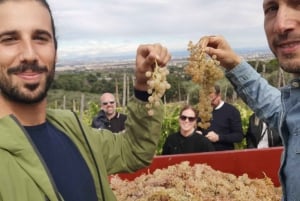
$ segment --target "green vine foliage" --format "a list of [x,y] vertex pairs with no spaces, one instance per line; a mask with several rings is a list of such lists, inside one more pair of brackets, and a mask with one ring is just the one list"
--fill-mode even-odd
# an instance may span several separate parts
[[84,111],[84,114],[82,118],[84,122],[85,122],[89,125],[91,125],[93,117],[95,117],[99,111],[100,109],[99,104],[94,102],[89,102],[88,105],[88,109]]
[[[242,126],[244,135],[244,137],[246,133],[248,128],[249,118],[253,112],[245,103],[240,100],[233,104],[240,112],[242,122]],[[245,138],[239,143],[235,143],[235,149],[243,149],[247,147],[246,140],[246,138]]]
[[162,151],[163,145],[164,144],[167,137],[169,135],[178,131],[179,127],[178,116],[179,118],[179,112],[181,108],[180,104],[165,104],[164,107],[164,117],[162,125],[162,130],[159,141],[156,153],[158,155],[160,155]]

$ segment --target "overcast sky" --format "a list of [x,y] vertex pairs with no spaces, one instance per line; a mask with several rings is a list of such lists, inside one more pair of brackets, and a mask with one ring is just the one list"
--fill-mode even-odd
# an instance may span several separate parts
[[59,47],[59,55],[71,54],[95,54],[105,56],[109,56],[114,54],[121,55],[129,52],[135,54],[138,44],[159,42],[168,47],[170,51],[185,50],[189,41],[197,42],[200,37],[206,35],[224,35],[229,41],[233,48],[258,47],[267,47],[263,25],[263,19],[262,0],[251,0],[247,1],[241,0],[48,0],[53,12],[56,25]]

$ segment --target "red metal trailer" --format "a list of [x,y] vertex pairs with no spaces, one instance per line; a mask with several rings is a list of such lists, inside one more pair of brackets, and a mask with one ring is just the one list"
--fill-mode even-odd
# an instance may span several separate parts
[[249,149],[229,151],[212,152],[187,154],[171,155],[159,156],[154,157],[152,164],[148,167],[140,170],[134,173],[128,174],[118,174],[123,179],[133,180],[134,178],[139,176],[144,173],[152,173],[156,169],[167,168],[165,167],[179,163],[183,161],[190,161],[191,166],[196,163],[204,163],[210,166],[215,169],[223,172],[235,174],[237,176],[247,173],[250,178],[263,178],[267,176],[272,180],[275,186],[280,186],[278,178],[278,172],[280,164],[280,159],[283,147],[273,147],[275,148],[255,149]]

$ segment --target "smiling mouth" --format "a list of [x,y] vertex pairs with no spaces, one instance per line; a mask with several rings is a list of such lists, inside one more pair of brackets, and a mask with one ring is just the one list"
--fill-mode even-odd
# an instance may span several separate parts
[[294,54],[298,49],[299,51],[300,45],[300,41],[296,41],[294,42],[287,42],[278,44],[275,46],[277,50],[277,52],[282,54],[285,55]]
[[20,72],[22,73],[18,73],[14,74],[24,79],[29,80],[35,79],[39,77],[41,74],[42,73],[36,72]]
[[283,48],[292,48],[296,46],[300,45],[300,41],[291,41],[293,42],[288,42],[277,44],[278,47]]

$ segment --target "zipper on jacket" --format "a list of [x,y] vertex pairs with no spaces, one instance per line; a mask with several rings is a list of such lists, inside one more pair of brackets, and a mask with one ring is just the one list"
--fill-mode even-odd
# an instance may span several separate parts
[[[54,189],[54,191],[58,200],[59,201],[63,201],[60,196],[59,192],[55,184],[52,176],[45,162],[35,145],[29,135],[25,129],[20,123],[14,115],[10,115],[11,117],[21,129],[24,133],[27,139],[33,148],[35,152],[40,160],[47,174],[53,189]],[[45,193],[46,199],[46,201],[50,200],[49,199]]]

